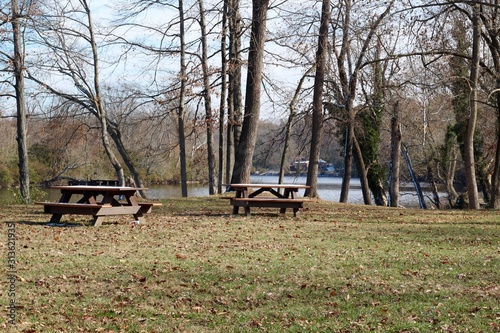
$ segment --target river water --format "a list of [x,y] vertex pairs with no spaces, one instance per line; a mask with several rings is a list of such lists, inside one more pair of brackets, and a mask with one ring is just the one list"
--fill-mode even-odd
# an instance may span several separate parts
[[[342,178],[338,177],[318,177],[318,193],[321,199],[329,201],[339,202]],[[180,185],[150,185],[147,194],[150,199],[160,199],[177,198],[181,197],[181,189]],[[401,189],[400,198],[400,205],[407,207],[419,207],[418,199],[413,188],[409,187],[405,187]],[[356,204],[363,204],[363,199],[359,179],[355,178],[351,180],[348,202]],[[188,196],[195,197],[204,196],[208,196],[208,187],[198,184],[188,184]],[[259,183],[278,184],[278,176],[251,176],[251,183]],[[48,194],[42,199],[37,200],[57,201],[60,195],[59,190],[43,189]],[[306,184],[306,177],[298,177],[288,176],[284,178],[283,183]],[[8,202],[12,195],[12,190],[4,189],[0,189],[0,202]],[[299,195],[303,196],[303,191],[299,191]],[[445,194],[441,194],[443,199]],[[426,202],[429,206],[428,198]],[[425,194],[430,195],[430,193]]]

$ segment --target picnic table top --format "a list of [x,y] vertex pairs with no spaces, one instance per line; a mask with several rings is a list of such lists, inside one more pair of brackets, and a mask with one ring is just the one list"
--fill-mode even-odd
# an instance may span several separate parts
[[124,191],[128,191],[147,190],[147,188],[141,188],[122,186],[107,186],[81,185],[62,185],[58,186],[51,186],[52,189],[58,189],[68,191],[83,191],[87,190],[102,191],[114,191],[119,192]]
[[234,188],[240,188],[253,187],[258,188],[256,187],[265,188],[281,188],[296,189],[309,188],[311,187],[307,185],[293,184],[264,184],[241,183],[237,183],[228,185]]

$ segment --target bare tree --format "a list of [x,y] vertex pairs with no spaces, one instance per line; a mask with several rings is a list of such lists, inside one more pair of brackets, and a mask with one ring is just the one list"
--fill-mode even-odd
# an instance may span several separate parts
[[229,32],[229,50],[228,73],[228,96],[227,134],[226,147],[226,183],[230,182],[235,164],[235,150],[240,138],[242,129],[242,118],[243,100],[241,87],[242,85],[242,70],[241,45],[242,25],[240,11],[240,0],[225,0],[226,7],[229,20],[228,24]]
[[311,74],[315,67],[313,66],[305,72],[299,81],[297,86],[293,97],[289,104],[290,111],[287,122],[286,121],[284,144],[283,149],[281,157],[279,177],[278,183],[282,184],[284,179],[285,171],[285,164],[287,160],[287,155],[289,150],[292,127],[293,124],[297,115],[296,105],[298,100],[305,80]]
[[498,32],[498,27],[500,23],[500,3],[496,0],[491,0],[481,4],[481,14],[480,16],[484,30],[482,37],[490,52],[491,64],[491,74],[494,88],[489,94],[488,99],[491,99],[491,103],[497,114],[496,129],[496,147],[494,164],[492,176],[491,197],[490,207],[496,209],[500,208],[500,40]]
[[318,169],[320,156],[321,138],[323,122],[323,88],[325,76],[327,58],[328,38],[328,29],[330,22],[331,9],[330,4],[330,0],[323,0],[322,5],[321,22],[319,31],[317,52],[316,55],[316,70],[314,88],[312,118],[312,129],[311,146],[309,160],[309,164],[306,184],[311,187],[305,191],[305,196],[318,197],[317,188]]
[[399,203],[400,168],[401,146],[401,128],[399,107],[400,107],[398,102],[396,102],[393,108],[393,113],[391,119],[391,146],[390,159],[389,182],[389,207],[398,207]]
[[[365,60],[367,51],[370,46],[379,26],[390,12],[395,0],[386,3],[386,6],[380,14],[372,20],[367,28],[366,35],[359,40],[361,46],[356,56],[353,52],[352,47],[354,42],[351,36],[351,15],[353,11],[351,0],[343,0],[341,11],[341,34],[340,48],[336,54],[339,74],[339,78],[343,99],[339,104],[343,106],[347,119],[345,135],[346,139],[344,163],[344,172],[340,197],[340,202],[347,202],[352,171],[353,159],[353,151],[355,140],[355,117],[358,110],[354,104],[358,87],[358,82],[361,70],[366,65]],[[362,182],[367,184],[366,179]],[[369,198],[365,198],[365,203],[368,199]]]
[[465,137],[464,147],[465,153],[464,160],[465,164],[467,189],[469,200],[469,208],[474,209],[479,209],[479,202],[476,178],[476,172],[474,154],[474,135],[476,127],[478,109],[478,85],[479,75],[480,53],[481,29],[480,12],[480,8],[477,0],[473,0],[473,13],[472,17],[473,31],[473,38],[472,45],[473,49],[472,54],[472,64],[470,76],[470,85],[471,89],[470,100],[470,110]]
[[245,110],[241,136],[235,154],[235,164],[231,181],[233,183],[248,183],[250,180],[250,175],[252,167],[252,160],[255,147],[260,111],[260,104],[261,88],[263,65],[263,59],[266,31],[266,17],[268,8],[269,0],[253,0],[252,24],[248,60],[248,70],[246,88]]
[[[62,87],[57,87],[41,80],[38,76],[31,71],[27,73],[30,79],[40,84],[40,86],[52,93],[67,99],[79,105],[96,116],[100,124],[100,135],[105,152],[114,168],[120,184],[125,184],[125,176],[120,162],[114,152],[109,137],[107,115],[101,90],[100,75],[100,69],[97,43],[92,18],[90,6],[86,0],[79,0],[80,8],[75,7],[71,4],[55,3],[51,10],[59,11],[59,16],[50,16],[60,20],[52,23],[47,15],[46,22],[34,21],[34,28],[44,45],[53,52],[55,63],[38,64],[41,66],[48,66],[48,70],[55,70],[72,81],[77,91],[76,95],[62,91]],[[86,43],[90,52],[89,56],[77,51],[68,39],[75,38],[74,43],[78,40]],[[65,22],[70,14],[77,16],[71,19],[72,24],[78,24],[77,28],[70,25],[65,27]],[[85,63],[91,66],[88,72],[84,65]]]
[[[380,137],[382,116],[385,111],[386,100],[385,83],[385,73],[381,59],[381,53],[382,45],[381,36],[378,36],[374,52],[374,57],[373,72],[368,80],[373,81],[373,89],[371,93],[365,92],[365,97],[368,105],[361,110],[358,114],[358,121],[356,137],[359,144],[356,145],[356,150],[360,150],[359,156],[356,160],[358,170],[366,170],[366,177],[369,189],[373,196],[375,204],[381,206],[387,206],[387,199],[384,187],[385,174],[383,166],[379,162]],[[372,204],[367,199],[370,195],[364,195],[365,204]],[[360,177],[361,181],[364,181],[365,177]],[[361,186],[364,191],[365,186]],[[359,161],[363,161],[362,165]]]
[[101,92],[100,78],[99,74],[100,70],[99,64],[98,51],[90,7],[87,0],[79,0],[84,9],[88,22],[86,26],[90,37],[89,42],[91,46],[92,55],[93,75],[94,78],[93,83],[94,93],[84,88],[84,92],[89,99],[93,101],[93,106],[96,111],[101,127],[101,137],[105,151],[111,163],[115,169],[119,182],[122,186],[125,185],[125,178],[122,166],[111,147],[107,126],[107,119],[106,110],[103,104],[103,98]]
[[17,0],[12,0],[11,5],[11,22],[13,35],[14,53],[12,58],[13,70],[15,82],[14,82],[16,105],[18,155],[19,160],[18,164],[19,170],[20,193],[25,203],[30,203],[31,199],[30,194],[30,185],[29,170],[27,137],[27,117],[25,99],[24,76],[24,51],[22,39],[22,27],[21,20],[24,14],[20,12],[19,4]]
[[209,174],[208,180],[209,194],[214,195],[216,192],[216,178],[215,180],[216,164],[213,137],[213,133],[214,121],[212,113],[212,105],[211,101],[212,95],[212,91],[209,78],[210,77],[208,59],[208,44],[205,17],[205,11],[203,3],[203,0],[198,0],[200,15],[200,25],[202,49],[201,62],[203,74],[203,93],[205,108],[205,115],[207,146],[208,176]]
[[180,155],[181,192],[183,197],[188,197],[187,184],[187,174],[186,151],[184,119],[185,109],[185,96],[187,79],[186,66],[185,36],[184,19],[184,13],[183,0],[179,0],[178,3],[179,23],[180,27],[179,29],[180,49],[180,87],[177,116],[178,124],[178,131]]
[[[223,186],[225,160],[224,150],[225,152],[224,146],[225,110],[227,106],[226,102],[227,94],[227,53],[226,49],[228,12],[227,14],[228,0],[224,0],[223,4],[221,28],[221,47],[220,45],[221,53],[221,88],[219,112],[219,131],[218,140],[219,138],[218,159],[219,163],[218,168],[218,181],[217,185],[218,193],[223,193],[222,185]],[[228,168],[227,164],[225,168]]]

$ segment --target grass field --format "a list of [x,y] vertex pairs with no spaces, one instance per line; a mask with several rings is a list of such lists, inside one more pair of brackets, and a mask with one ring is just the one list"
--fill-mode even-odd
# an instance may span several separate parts
[[[290,212],[281,217],[275,209],[255,209],[251,217],[231,216],[228,201],[213,197],[165,200],[141,225],[130,224],[128,218],[109,218],[101,228],[90,227],[88,217],[65,217],[66,227],[50,227],[46,225],[49,218],[40,206],[0,206],[1,249],[4,254],[0,274],[8,277],[8,229],[14,225],[16,270],[15,296],[9,296],[10,282],[2,277],[0,330],[15,332],[372,332],[500,332],[500,218],[497,211],[446,211],[379,208],[328,202],[310,203],[297,219]],[[15,325],[9,324],[9,303],[12,298],[16,300]]]

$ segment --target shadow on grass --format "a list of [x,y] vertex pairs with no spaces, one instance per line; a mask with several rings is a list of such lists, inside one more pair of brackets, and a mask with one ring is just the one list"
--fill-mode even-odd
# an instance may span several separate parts
[[33,226],[48,227],[83,227],[92,226],[91,222],[77,223],[67,223],[63,222],[59,223],[52,223],[44,221],[34,222],[36,221],[19,221],[15,220],[17,221],[2,221],[2,223],[6,223],[7,224],[11,223],[25,225]]
[[219,212],[187,212],[183,213],[175,213],[171,216],[191,216],[200,217],[200,216],[211,217],[237,218],[241,217],[250,219],[255,218],[284,218],[288,217],[295,218],[300,218],[300,216],[294,217],[292,213],[288,214],[274,213],[270,213],[258,212],[256,213],[252,212],[252,214],[247,216],[243,213],[236,214]]

